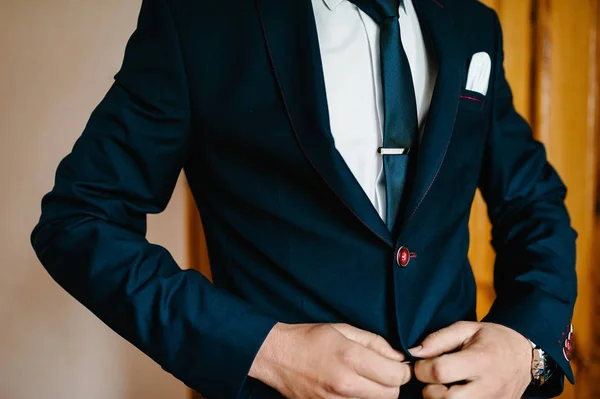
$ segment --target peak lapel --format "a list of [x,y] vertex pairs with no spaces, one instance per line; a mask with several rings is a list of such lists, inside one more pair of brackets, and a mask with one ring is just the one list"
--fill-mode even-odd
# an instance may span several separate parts
[[303,0],[255,0],[260,18],[271,63],[294,134],[303,152],[316,171],[338,197],[363,224],[381,239],[389,245],[393,245],[391,234],[360,185],[335,147],[330,127],[327,99],[315,20],[311,1]]
[[410,221],[417,211],[432,186],[443,163],[451,138],[455,122],[462,82],[460,49],[457,39],[450,10],[452,0],[446,0],[442,3],[437,0],[413,0],[426,40],[433,45],[439,66],[439,70],[428,116],[419,151],[416,174],[403,217],[404,225]]

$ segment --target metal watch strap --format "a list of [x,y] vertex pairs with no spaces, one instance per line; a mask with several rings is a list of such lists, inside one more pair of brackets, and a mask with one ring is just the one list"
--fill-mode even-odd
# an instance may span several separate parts
[[531,368],[532,380],[532,384],[536,386],[541,386],[547,382],[551,377],[555,371],[556,365],[543,349],[538,346],[530,340],[529,341],[532,346],[533,355]]

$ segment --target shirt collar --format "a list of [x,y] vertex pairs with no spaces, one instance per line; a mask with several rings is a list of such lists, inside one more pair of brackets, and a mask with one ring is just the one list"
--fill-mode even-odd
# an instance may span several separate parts
[[[332,11],[333,11],[343,2],[349,0],[323,0],[327,7]],[[400,3],[400,10],[406,12],[406,9],[405,2],[410,0],[401,0]]]
[[348,1],[346,0],[323,0],[327,7],[332,11],[333,11],[344,1]]

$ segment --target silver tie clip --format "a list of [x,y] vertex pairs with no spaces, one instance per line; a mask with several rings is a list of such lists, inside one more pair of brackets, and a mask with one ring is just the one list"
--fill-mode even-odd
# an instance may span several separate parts
[[388,148],[378,147],[378,152],[383,155],[406,155],[410,152],[410,148]]

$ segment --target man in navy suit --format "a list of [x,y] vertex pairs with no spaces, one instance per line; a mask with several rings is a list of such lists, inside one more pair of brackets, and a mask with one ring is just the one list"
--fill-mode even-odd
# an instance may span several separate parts
[[[137,29],[128,43],[122,68],[69,155],[59,165],[53,190],[43,198],[41,219],[32,234],[32,243],[44,267],[61,286],[108,325],[168,371],[207,398],[489,398],[554,397],[562,391],[565,377],[574,382],[570,365],[571,319],[576,296],[575,237],[564,203],[566,190],[526,122],[515,112],[504,72],[501,30],[496,13],[474,0],[259,0],[234,1],[144,0]],[[163,211],[183,168],[204,223],[214,284],[195,270],[181,270],[166,250],[145,240],[146,215]],[[496,253],[495,282],[497,297],[489,314],[479,323],[475,315],[475,283],[468,258],[470,209],[477,187],[487,202]]]

